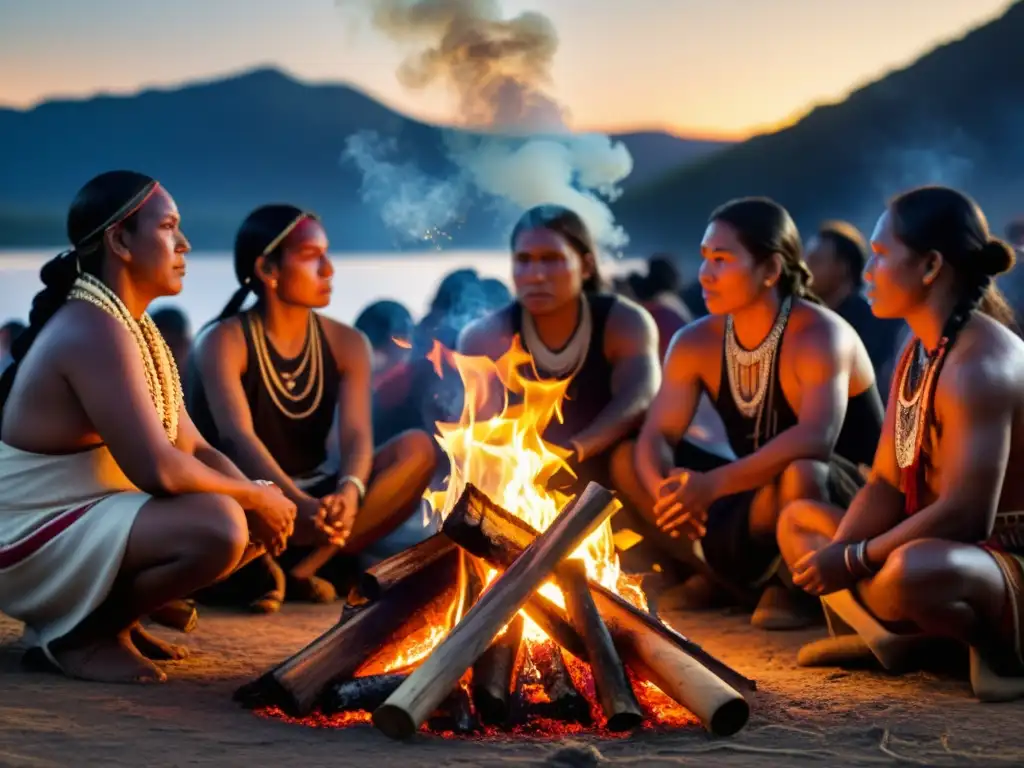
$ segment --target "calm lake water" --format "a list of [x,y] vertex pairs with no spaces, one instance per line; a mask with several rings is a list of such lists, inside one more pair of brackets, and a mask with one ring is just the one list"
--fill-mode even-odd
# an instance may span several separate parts
[[[332,303],[325,313],[343,322],[353,322],[363,307],[379,298],[400,301],[418,318],[425,312],[439,282],[448,273],[458,268],[473,267],[484,277],[494,277],[510,283],[511,260],[507,253],[500,251],[427,251],[409,253],[338,254],[333,257],[335,272]],[[237,286],[230,252],[197,252],[189,255],[188,271],[183,292],[177,296],[161,300],[154,305],[176,304],[187,313],[195,328],[218,314]],[[17,250],[0,250],[0,323],[9,318],[27,318],[32,298],[41,287],[38,275],[42,265],[62,249]],[[609,274],[617,274],[641,267],[641,260],[607,260],[601,266]]]

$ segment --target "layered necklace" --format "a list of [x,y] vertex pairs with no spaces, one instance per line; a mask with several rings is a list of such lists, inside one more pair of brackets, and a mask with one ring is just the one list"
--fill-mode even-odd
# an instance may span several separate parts
[[138,348],[143,365],[148,390],[167,437],[173,445],[177,439],[180,413],[183,403],[183,393],[179,373],[172,353],[152,319],[145,312],[137,322],[119,297],[101,281],[89,274],[82,274],[77,279],[68,295],[68,299],[75,299],[87,302],[97,307],[118,321],[129,331]]
[[553,377],[562,379],[573,376],[582,368],[589,351],[593,332],[591,310],[586,297],[581,297],[578,322],[568,342],[559,351],[551,350],[543,341],[529,312],[522,310],[522,332],[525,344],[537,370]]
[[939,368],[939,362],[944,345],[940,345],[934,355],[929,355],[919,340],[915,340],[903,366],[898,388],[895,434],[895,448],[898,465],[901,470],[909,469],[917,460],[924,438],[933,380]]
[[747,418],[756,418],[755,435],[759,434],[769,384],[773,377],[779,345],[787,324],[792,304],[792,297],[787,296],[782,302],[774,324],[766,337],[754,348],[749,350],[742,347],[736,337],[733,319],[731,315],[726,318],[725,333],[726,371],[732,399],[740,413]]
[[[271,357],[264,323],[257,311],[247,315],[258,365],[263,383],[272,401],[282,414],[293,420],[300,420],[308,417],[318,409],[322,400],[324,385],[322,343],[319,326],[312,312],[309,313],[309,320],[305,343],[298,357],[298,363],[292,371],[280,372]],[[308,371],[304,386],[298,388],[299,379]],[[312,395],[312,402],[304,409],[300,404]]]

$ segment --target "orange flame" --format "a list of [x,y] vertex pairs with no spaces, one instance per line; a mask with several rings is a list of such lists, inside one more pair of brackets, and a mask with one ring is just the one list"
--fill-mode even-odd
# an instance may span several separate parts
[[[563,420],[562,406],[570,380],[539,380],[531,358],[516,336],[509,350],[498,360],[455,353],[436,342],[428,357],[439,376],[447,365],[458,372],[466,394],[458,423],[437,423],[437,440],[450,459],[451,472],[446,490],[426,494],[428,499],[444,518],[451,510],[467,483],[472,483],[502,507],[540,531],[546,530],[570,499],[562,493],[548,489],[549,482],[559,470],[573,474],[566,460],[570,452],[541,438],[553,419]],[[621,593],[619,561],[615,551],[610,523],[606,522],[585,540],[570,557],[584,561],[589,578]],[[563,596],[553,582],[547,582],[538,591],[563,608]],[[523,637],[533,642],[545,638],[545,633],[527,618]],[[628,596],[632,602],[642,601],[642,591]],[[509,394],[515,395],[518,402],[511,404]]]

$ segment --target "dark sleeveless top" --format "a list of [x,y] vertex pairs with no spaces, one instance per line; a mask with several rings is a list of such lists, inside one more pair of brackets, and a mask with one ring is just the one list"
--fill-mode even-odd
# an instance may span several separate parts
[[[722,421],[731,447],[738,458],[748,456],[774,436],[796,425],[799,419],[784,395],[776,364],[771,367],[772,379],[765,394],[764,412],[761,417],[760,436],[754,435],[758,425],[756,416],[748,418],[741,413],[733,399],[728,380],[725,343],[723,339],[722,365],[718,396],[713,404]],[[884,417],[884,407],[874,381],[868,389],[849,399],[844,421],[834,451],[838,455],[856,464],[872,465]],[[785,330],[776,352],[777,360],[785,341]]]
[[[612,294],[583,294],[591,309],[592,332],[590,343],[584,362],[569,385],[562,407],[564,422],[553,419],[542,436],[546,441],[564,446],[566,441],[581,431],[594,420],[612,399],[611,381],[613,369],[611,364],[604,355],[604,343],[607,321],[612,309],[620,300]],[[525,349],[529,352],[522,334],[522,315],[523,309],[519,303],[515,302],[501,312],[506,315],[513,334],[519,334]],[[510,393],[510,403],[516,402]]]
[[[323,392],[319,405],[308,417],[294,420],[278,408],[264,384],[252,335],[249,311],[239,316],[245,340],[248,362],[241,381],[251,413],[255,433],[287,475],[298,478],[313,473],[327,458],[327,439],[333,424],[341,379],[336,362],[323,331],[320,318],[314,314],[322,352]],[[199,431],[210,444],[219,450],[225,450],[212,415],[197,366],[191,366],[187,397],[188,411]],[[293,371],[298,367],[302,354],[294,359],[283,358],[267,337],[266,348],[271,362],[279,374]],[[315,385],[304,399],[297,402],[285,401],[287,407],[300,414],[312,405],[316,394]],[[310,365],[295,381],[296,391],[304,389],[309,379]]]

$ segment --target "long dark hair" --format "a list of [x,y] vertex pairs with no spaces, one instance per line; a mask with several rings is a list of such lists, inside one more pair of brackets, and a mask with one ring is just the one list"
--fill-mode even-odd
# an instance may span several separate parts
[[103,173],[89,181],[78,191],[69,209],[66,225],[67,236],[72,248],[50,260],[41,268],[40,277],[44,287],[33,299],[27,328],[18,336],[11,349],[11,363],[0,378],[0,421],[19,366],[44,326],[63,305],[80,272],[100,276],[105,253],[104,235],[111,227],[120,224],[130,232],[136,231],[138,211],[158,185],[151,177],[136,172],[120,170]]
[[529,209],[522,215],[513,228],[510,238],[510,249],[514,249],[516,240],[523,232],[540,229],[551,231],[564,238],[583,260],[590,255],[592,271],[590,276],[583,281],[583,291],[591,295],[606,290],[606,284],[599,270],[597,251],[591,233],[582,219],[577,213],[563,206],[552,204],[544,204]]
[[250,293],[256,294],[258,300],[263,298],[263,284],[255,275],[256,262],[262,256],[272,262],[279,263],[283,252],[283,243],[289,233],[305,219],[320,220],[316,215],[292,205],[284,204],[269,204],[256,209],[248,215],[237,232],[234,245],[234,267],[239,286],[216,320],[223,320],[238,313]]
[[1003,241],[992,237],[985,216],[975,201],[959,191],[944,186],[924,186],[901,194],[890,202],[889,209],[895,236],[914,253],[924,255],[934,251],[941,254],[944,260],[955,272],[958,301],[946,329],[951,341],[973,311],[977,309],[1019,333],[1012,310],[993,280],[995,276],[1008,271],[1015,265],[1015,255],[1012,247]]
[[775,201],[765,197],[747,197],[729,201],[712,212],[708,222],[724,222],[734,229],[740,242],[758,264],[763,264],[778,254],[782,265],[778,285],[781,294],[805,299],[818,304],[823,303],[811,289],[812,278],[810,270],[803,258],[802,241],[798,230],[792,218],[786,209]]

